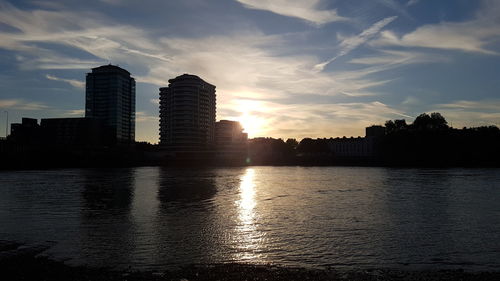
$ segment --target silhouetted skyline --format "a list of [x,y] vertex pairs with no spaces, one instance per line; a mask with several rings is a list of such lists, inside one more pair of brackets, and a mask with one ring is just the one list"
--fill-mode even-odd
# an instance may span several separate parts
[[46,2],[0,0],[0,54],[2,61],[0,68],[0,136],[4,135],[7,113],[10,123],[19,123],[24,115],[37,118],[83,117],[85,101],[85,74],[93,67],[110,63],[128,69],[137,80],[136,140],[158,143],[158,88],[166,86],[169,79],[184,73],[192,73],[217,86],[218,100],[217,120],[236,120],[242,122],[250,138],[265,136],[284,138],[362,136],[365,127],[392,119],[412,120],[422,112],[441,112],[453,127],[493,125],[500,125],[500,108],[498,74],[500,70],[500,23],[498,19],[500,8],[498,1],[417,1],[413,0],[341,1],[318,0],[292,1],[223,0],[219,1],[150,1],[146,3],[104,0],[91,3],[65,0]]

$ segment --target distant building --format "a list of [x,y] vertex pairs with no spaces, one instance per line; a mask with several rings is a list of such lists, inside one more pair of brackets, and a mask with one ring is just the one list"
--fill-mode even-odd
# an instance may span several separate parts
[[90,118],[49,118],[47,119],[41,119],[41,128],[43,141],[46,145],[67,146],[100,146],[106,143],[106,128],[103,120]]
[[105,65],[92,69],[92,72],[87,74],[86,79],[86,94],[85,117],[103,120],[110,135],[112,144],[125,145],[134,143],[135,139],[135,80],[130,75],[128,71],[117,66],[111,65]]
[[215,139],[216,147],[217,151],[222,152],[246,152],[247,148],[248,140],[248,134],[243,132],[243,128],[239,122],[226,120],[222,120],[215,123]]
[[366,137],[383,137],[386,133],[386,129],[384,126],[376,125],[372,125],[374,126],[366,127],[365,131],[366,133]]
[[11,129],[10,136],[7,138],[11,141],[18,144],[37,144],[40,140],[40,127],[37,119],[22,117],[22,123],[11,123]]
[[215,86],[206,82],[199,77],[194,75],[184,74],[173,79],[170,79],[168,87],[160,88],[160,146],[168,148],[175,151],[190,151],[205,150],[214,146],[215,139],[216,101]]
[[333,157],[343,159],[370,158],[374,158],[378,156],[378,151],[377,147],[379,139],[385,135],[385,127],[377,125],[376,125],[365,128],[366,135],[364,138],[360,137],[354,138],[353,137],[349,138],[340,138],[330,139],[328,142],[328,146],[330,151],[333,155]]
[[328,140],[328,145],[329,149],[332,153],[334,158],[360,158],[373,157],[375,152],[374,147],[374,141],[370,138],[360,138],[362,137],[354,138],[342,138],[337,138]]

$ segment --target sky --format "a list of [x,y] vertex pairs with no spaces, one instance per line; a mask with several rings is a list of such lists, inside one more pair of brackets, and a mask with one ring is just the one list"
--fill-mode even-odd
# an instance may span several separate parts
[[365,127],[392,119],[406,119],[409,123],[422,112],[440,112],[454,128],[500,124],[500,0],[333,0],[110,0],[10,1],[0,0],[0,136],[4,136],[7,114],[10,122],[21,122],[21,118],[84,117],[85,97],[85,75],[94,67],[110,63],[127,69],[136,80],[136,140],[158,143],[159,119],[159,87],[168,86],[168,80],[184,73],[194,74],[217,87],[217,119],[241,120],[250,137],[265,137],[285,138],[363,136]]

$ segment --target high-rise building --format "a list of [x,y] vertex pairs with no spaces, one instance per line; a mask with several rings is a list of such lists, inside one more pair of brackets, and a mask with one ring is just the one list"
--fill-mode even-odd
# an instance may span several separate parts
[[109,140],[112,144],[126,145],[135,142],[135,80],[130,75],[128,71],[117,66],[111,65],[105,65],[92,69],[92,73],[87,73],[86,80],[86,98],[85,117],[102,120],[106,126]]
[[215,86],[206,82],[199,77],[194,75],[184,74],[173,79],[170,79],[168,87],[160,88],[160,145],[178,151],[186,151],[201,150],[209,148],[214,145],[215,139],[216,99]]

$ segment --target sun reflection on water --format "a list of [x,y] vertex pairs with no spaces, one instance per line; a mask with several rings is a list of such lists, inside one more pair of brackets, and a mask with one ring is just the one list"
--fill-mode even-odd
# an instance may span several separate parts
[[240,199],[236,203],[239,213],[238,217],[239,221],[236,227],[236,239],[238,247],[236,255],[236,259],[257,262],[263,262],[263,256],[260,252],[264,239],[264,234],[257,229],[256,224],[257,226],[258,217],[255,210],[257,204],[255,198],[255,172],[253,168],[248,168],[242,177],[239,189]]

